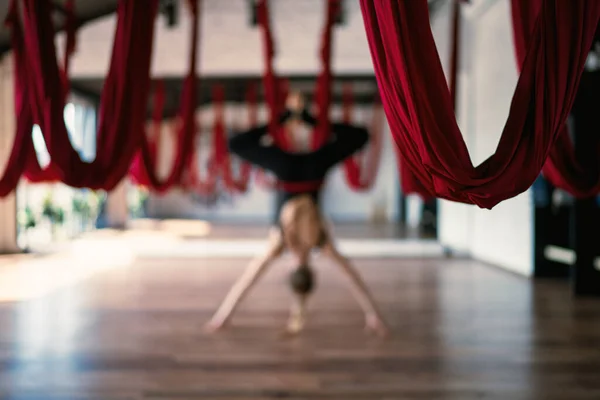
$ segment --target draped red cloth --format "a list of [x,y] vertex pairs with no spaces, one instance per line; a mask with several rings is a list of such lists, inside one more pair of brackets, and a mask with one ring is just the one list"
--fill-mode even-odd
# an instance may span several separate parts
[[15,114],[17,117],[13,146],[8,160],[5,165],[4,172],[0,181],[0,198],[9,194],[16,188],[23,173],[31,151],[35,152],[33,145],[31,132],[33,127],[33,119],[29,105],[28,93],[25,89],[27,78],[25,71],[18,67],[25,64],[24,59],[25,55],[23,46],[19,46],[23,41],[23,33],[21,24],[15,9],[16,5],[15,0],[11,4],[7,19],[5,23],[10,27],[12,32],[11,39],[14,50],[13,52],[14,74],[14,92]]
[[[159,1],[134,2],[125,0],[119,0],[117,11],[117,24],[110,67],[101,98],[96,159],[91,163],[83,162],[71,144],[64,122],[63,112],[67,93],[64,76],[58,65],[54,40],[54,30],[50,0],[21,0],[22,17],[24,32],[21,42],[15,42],[15,52],[23,51],[23,57],[16,57],[17,69],[24,71],[26,86],[22,90],[26,90],[33,120],[41,129],[51,160],[50,168],[55,168],[57,178],[70,186],[109,190],[115,187],[127,173],[135,152],[141,142],[149,81],[149,70],[155,18]],[[18,34],[12,29],[13,40],[18,39]]]
[[[257,5],[258,21],[261,28],[265,69],[263,75],[263,82],[265,93],[265,99],[269,109],[269,132],[278,147],[288,149],[290,144],[283,130],[279,128],[277,119],[281,112],[285,103],[286,93],[281,81],[276,75],[273,64],[275,53],[275,47],[271,28],[268,0],[259,0]],[[317,125],[312,136],[311,144],[313,148],[319,148],[327,139],[330,131],[329,126],[329,108],[331,101],[331,83],[332,79],[331,66],[331,55],[332,29],[339,10],[339,0],[326,0],[327,14],[322,39],[320,55],[322,69],[318,77],[316,99],[318,110]]]
[[[33,120],[32,113],[28,100],[23,100],[24,96],[29,97],[25,90],[27,77],[23,68],[27,61],[25,50],[23,27],[18,12],[18,4],[16,0],[10,2],[6,23],[11,29],[11,40],[14,60],[15,110],[19,110],[16,114],[18,124],[10,159],[6,166],[5,179],[0,180],[0,196],[4,196],[11,192],[17,185],[22,175],[30,182],[54,182],[58,180],[57,169],[52,163],[43,169],[40,167],[32,139]],[[63,65],[61,72],[62,83],[66,94],[69,90],[68,71],[71,57],[75,50],[76,36],[76,21],[74,11],[74,0],[68,0],[65,5],[66,19],[66,42]]]
[[[154,92],[153,114],[150,129],[150,134],[145,136],[148,144],[148,149],[152,158],[152,164],[155,165],[158,161],[158,148],[161,142],[162,122],[162,117],[164,112],[165,100],[165,83],[161,80],[156,82]],[[141,148],[136,154],[129,171],[129,178],[134,184],[148,188],[151,188],[152,184],[148,175],[146,166],[143,157]]]
[[[371,140],[367,151],[347,158],[344,162],[344,170],[347,182],[350,188],[356,191],[365,191],[370,190],[375,182],[379,167],[382,147],[382,141],[383,137],[382,132],[382,116],[378,104],[374,108],[370,132]],[[343,121],[349,125],[352,121],[352,116],[353,96],[351,83],[343,86]]]
[[546,0],[531,36],[531,40],[511,105],[510,113],[495,153],[477,167],[473,166],[453,112],[452,102],[430,28],[427,0],[399,0],[381,1],[361,0],[361,8],[381,96],[391,130],[400,153],[410,169],[427,189],[439,197],[489,208],[528,189],[537,177],[565,122],[574,101],[582,71],[600,18],[600,2],[593,0],[570,1]]
[[456,111],[457,101],[457,84],[458,80],[459,58],[460,31],[461,23],[461,4],[462,0],[453,0],[453,13],[452,36],[452,49],[450,63],[449,88],[452,100],[454,110]]
[[[237,177],[234,176],[227,140],[224,110],[224,90],[222,85],[215,85],[212,91],[214,116],[212,133],[213,135],[211,155],[206,179],[201,179],[196,153],[194,152],[193,158],[187,170],[183,186],[192,191],[202,194],[210,194],[216,190],[218,180],[221,178],[224,188],[233,193],[241,193],[247,191],[252,169],[252,164],[245,162],[241,163]],[[247,90],[247,100],[249,125],[254,126],[257,121],[256,88],[252,83]]]
[[[240,161],[238,177],[234,178],[231,166],[231,160],[227,145],[227,139],[224,133],[225,130],[223,129],[224,150],[227,158],[227,166],[225,172],[225,184],[228,189],[235,193],[247,192],[249,186],[249,182],[253,168],[251,163],[244,161]],[[255,127],[258,121],[257,96],[256,86],[252,83],[250,83],[247,88],[246,95],[246,103],[248,114],[248,127]],[[223,121],[222,124],[224,128],[224,117],[222,107],[221,108],[221,117]]]
[[[590,168],[585,168],[579,163],[575,154],[575,150],[566,125],[564,125],[557,137],[542,171],[546,179],[556,187],[560,188],[580,199],[597,195],[600,191],[600,134],[597,141],[598,162]],[[542,5],[542,0],[530,0],[526,1],[512,0],[512,22],[516,57],[519,69],[524,63],[529,45],[533,39],[533,33]]]
[[[215,160],[215,149],[214,149],[216,141],[214,137],[214,128],[212,145],[213,146],[209,160],[207,173],[205,177],[200,176],[202,175],[199,163],[199,157],[197,152],[198,146],[196,141],[198,136],[195,138],[193,146],[194,150],[193,156],[186,173],[183,178],[182,187],[189,191],[202,195],[210,195],[215,193],[217,186],[218,170],[218,166]],[[202,135],[203,130],[199,130],[198,134]]]
[[196,89],[196,62],[198,43],[198,30],[199,23],[198,0],[189,0],[192,17],[190,37],[189,62],[188,71],[184,81],[180,104],[179,120],[175,127],[177,131],[176,138],[176,152],[174,162],[169,175],[162,181],[156,173],[156,150],[153,151],[151,142],[144,133],[141,148],[143,164],[151,189],[162,194],[174,186],[182,183],[182,178],[194,155],[194,138],[196,134],[196,122],[195,115],[197,94]]
[[263,44],[264,69],[263,76],[263,82],[265,98],[269,111],[269,133],[277,146],[283,149],[287,149],[290,145],[282,129],[279,129],[278,123],[278,119],[285,103],[285,98],[282,92],[282,85],[275,73],[274,64],[275,48],[272,33],[268,0],[258,0],[257,7],[257,17],[261,33]]
[[247,190],[250,173],[250,169],[242,170],[239,179],[233,178],[233,172],[231,166],[231,160],[227,140],[224,110],[224,103],[225,97],[222,85],[216,85],[213,89],[214,125],[213,129],[214,151],[214,159],[216,166],[217,173],[221,176],[225,188],[235,193],[245,192]]
[[[32,117],[28,105],[27,93],[21,89],[24,87],[24,71],[15,68],[15,88],[14,93],[15,101],[16,115],[20,116],[17,120],[15,136],[13,146],[8,160],[5,165],[4,172],[0,181],[0,197],[8,196],[17,186],[24,170],[27,159],[29,155],[29,150],[33,148],[31,133],[33,125]],[[15,58],[21,56],[16,51],[14,55]]]
[[333,79],[331,67],[331,61],[333,38],[333,28],[337,17],[340,11],[340,4],[339,0],[326,0],[326,15],[324,27],[322,34],[320,55],[321,65],[321,70],[317,80],[315,98],[318,112],[317,117],[317,125],[314,130],[312,136],[312,148],[317,149],[326,143],[331,133],[330,124],[330,108],[332,96],[332,83]]

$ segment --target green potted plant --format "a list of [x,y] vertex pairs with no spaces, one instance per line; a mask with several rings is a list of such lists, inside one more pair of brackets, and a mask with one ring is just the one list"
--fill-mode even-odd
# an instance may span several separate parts
[[75,215],[79,218],[80,226],[80,232],[83,232],[91,216],[91,208],[88,200],[84,198],[79,196],[75,196],[72,200],[72,210]]
[[18,215],[18,222],[25,235],[25,246],[24,251],[27,252],[29,251],[29,233],[30,229],[35,228],[37,224],[37,221],[35,215],[29,206],[26,206],[26,208],[20,211]]

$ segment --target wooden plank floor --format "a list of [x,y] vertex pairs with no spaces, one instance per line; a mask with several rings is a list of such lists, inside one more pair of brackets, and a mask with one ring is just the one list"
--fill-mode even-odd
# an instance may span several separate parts
[[525,279],[467,260],[360,259],[357,264],[392,325],[393,335],[388,341],[368,336],[362,331],[362,316],[336,269],[320,260],[317,292],[312,301],[309,325],[301,336],[288,340],[279,335],[285,321],[290,296],[285,283],[289,269],[284,260],[273,268],[239,310],[230,329],[218,335],[206,335],[200,330],[245,264],[245,260],[143,259],[101,266],[98,254],[90,254],[90,260],[39,259],[35,265],[11,264],[0,266],[0,358],[0,399],[219,399],[440,399],[445,400],[600,399],[600,303],[596,300],[573,300],[565,283],[553,282],[534,284]]

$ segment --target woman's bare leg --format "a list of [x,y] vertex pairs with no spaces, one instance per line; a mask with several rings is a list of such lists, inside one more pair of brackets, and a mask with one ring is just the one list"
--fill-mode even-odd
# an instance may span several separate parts
[[366,285],[358,272],[347,258],[340,254],[329,236],[323,250],[323,254],[335,263],[349,279],[350,286],[353,294],[359,304],[365,313],[366,323],[366,328],[384,336],[388,334],[388,329],[384,321],[383,317]]
[[233,313],[241,301],[258,280],[268,267],[283,251],[284,245],[280,230],[274,227],[270,235],[269,246],[266,253],[253,259],[247,267],[243,274],[233,286],[217,311],[208,323],[206,327],[208,331],[216,331],[225,325],[230,319]]

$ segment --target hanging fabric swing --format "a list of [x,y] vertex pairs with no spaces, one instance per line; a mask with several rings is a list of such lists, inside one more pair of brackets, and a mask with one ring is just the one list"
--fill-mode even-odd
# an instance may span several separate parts
[[[371,189],[376,179],[379,167],[382,148],[383,136],[383,113],[377,101],[373,107],[370,129],[371,138],[369,146],[366,150],[354,156],[350,157],[344,161],[344,169],[346,180],[350,188],[355,191],[366,191]],[[353,93],[351,84],[345,84],[343,88],[343,122],[351,125],[352,121]]]
[[[331,66],[333,35],[333,29],[336,18],[340,11],[340,0],[326,0],[326,17],[322,35],[320,52],[321,70],[317,79],[315,100],[317,111],[317,122],[311,137],[311,147],[314,151],[325,144],[331,134],[330,123],[330,108],[332,100],[332,86],[333,78]],[[266,97],[270,112],[270,124],[269,131],[278,146],[284,149],[289,149],[290,145],[286,140],[285,129],[277,126],[275,117],[281,112],[280,105],[284,103],[285,95],[284,91],[280,89],[282,85],[278,84],[273,67],[274,47],[269,17],[267,0],[259,2],[259,22],[263,29],[263,35],[265,62],[264,82]],[[348,159],[344,164],[344,168],[349,185],[353,190],[362,191],[370,189],[375,179],[379,164],[381,141],[381,135],[377,133],[371,146],[374,150],[370,154],[369,163],[364,166],[367,171],[363,171],[363,164],[359,163],[357,158]],[[280,99],[278,103],[273,104],[274,99]],[[264,172],[259,176],[264,177]]]
[[[184,80],[179,113],[175,126],[176,134],[176,151],[173,165],[168,176],[162,180],[157,175],[157,164],[156,143],[153,144],[146,134],[142,135],[141,152],[143,162],[144,176],[152,190],[160,193],[164,193],[176,185],[181,184],[184,172],[191,162],[194,152],[193,144],[196,133],[196,71],[199,23],[199,0],[188,0],[192,17],[192,22],[191,26],[188,71]],[[154,125],[156,129],[160,129],[160,124],[156,119]]]
[[263,47],[264,65],[265,69],[263,75],[264,96],[269,110],[268,122],[269,126],[269,133],[277,146],[283,149],[288,149],[288,144],[284,135],[282,135],[278,125],[278,118],[281,113],[285,98],[282,95],[280,84],[279,80],[275,74],[273,63],[274,61],[275,51],[271,26],[268,0],[259,0],[257,4],[257,18],[263,43]]
[[314,151],[322,146],[328,141],[331,134],[330,123],[330,110],[332,99],[332,83],[333,79],[331,65],[333,34],[333,29],[336,19],[340,12],[340,0],[326,0],[326,16],[324,29],[322,33],[321,49],[320,54],[321,66],[321,70],[317,79],[315,100],[317,107],[317,124],[313,132],[312,139],[312,147]]
[[28,93],[28,105],[31,109],[33,121],[39,126],[51,159],[50,166],[55,169],[58,179],[70,186],[111,190],[125,176],[140,140],[141,127],[143,123],[149,80],[148,76],[155,18],[158,4],[157,0],[152,0],[142,3],[119,0],[117,12],[117,26],[109,71],[101,98],[98,133],[96,139],[96,158],[92,163],[83,162],[72,145],[65,125],[63,113],[67,93],[64,75],[57,62],[50,0],[21,0],[22,7],[11,7],[17,14],[12,20],[18,20],[18,11],[21,10],[24,33],[20,39],[13,22],[12,33],[16,52],[23,51],[23,57],[15,57],[17,64],[16,69],[24,71],[26,86],[22,90]]
[[[600,135],[595,135],[598,139],[596,146],[598,155],[596,165],[584,167],[578,162],[566,123],[559,133],[542,170],[544,177],[554,186],[564,190],[578,198],[592,197],[600,193]],[[516,57],[519,70],[525,61],[529,44],[533,39],[534,29],[542,8],[542,0],[530,0],[526,1],[512,0],[512,23]]]
[[489,208],[528,189],[539,174],[564,124],[574,101],[580,77],[600,19],[600,2],[593,0],[568,1],[545,0],[533,32],[513,99],[508,119],[496,152],[479,166],[474,167],[455,119],[451,99],[430,28],[427,0],[400,0],[381,2],[361,0],[361,8],[376,74],[388,121],[399,151],[411,170],[428,190],[441,198],[478,205],[483,208]]
[[[63,61],[63,66],[59,69],[63,85],[64,101],[66,103],[70,87],[70,83],[68,75],[71,59],[75,51],[76,43],[76,22],[74,4],[74,0],[69,0],[65,3],[66,23],[65,27],[66,37],[66,42]],[[50,159],[50,164],[44,168],[40,166],[36,151],[32,144],[28,151],[28,156],[23,176],[31,183],[54,183],[59,181],[59,173],[57,168]]]
[[[263,82],[265,94],[265,99],[269,109],[269,133],[277,146],[285,150],[291,148],[283,129],[278,126],[278,118],[282,111],[285,103],[285,94],[282,89],[281,80],[276,76],[273,64],[275,52],[267,0],[260,0],[257,5],[259,25],[262,29],[263,49],[265,69],[263,75]],[[317,125],[314,130],[311,141],[311,148],[318,148],[328,139],[329,131],[329,109],[331,101],[331,92],[330,88],[332,79],[331,70],[331,53],[332,31],[336,16],[339,11],[339,0],[326,0],[327,14],[322,39],[320,55],[321,61],[321,71],[318,78],[316,99],[317,107]]]
[[224,106],[225,97],[224,90],[222,85],[214,85],[213,90],[214,126],[213,130],[214,150],[214,160],[217,173],[221,178],[226,189],[234,193],[244,192],[247,190],[250,170],[242,171],[240,179],[234,179],[231,166],[231,159],[229,153],[225,123]]
[[[194,151],[192,160],[187,170],[186,178],[183,185],[188,191],[203,195],[213,194],[216,190],[220,178],[224,188],[234,194],[242,193],[247,191],[252,169],[252,165],[246,162],[241,163],[238,178],[234,177],[228,146],[224,110],[224,91],[222,85],[215,85],[212,92],[213,98],[213,112],[212,147],[208,167],[207,179],[200,179],[200,168],[198,164],[197,145],[193,145]],[[253,126],[257,120],[256,97],[256,90],[254,85],[249,85],[246,93],[249,125]]]
[[[154,88],[153,109],[152,119],[147,133],[145,134],[153,164],[154,165],[158,164],[159,148],[162,137],[162,127],[165,102],[165,86],[163,80],[159,80],[155,82]],[[129,175],[131,182],[148,190],[152,190],[152,184],[149,179],[141,148],[136,155],[130,168]]]
[[[236,179],[233,175],[232,164],[232,159],[229,152],[225,127],[224,110],[224,99],[222,87],[220,87],[217,99],[217,107],[218,115],[215,117],[219,119],[219,145],[222,153],[220,160],[221,169],[225,187],[232,193],[236,194],[245,193],[248,189],[253,165],[245,161],[240,162],[238,177]],[[256,101],[257,99],[256,88],[254,84],[249,84],[246,93],[246,106],[248,110],[248,126],[253,128],[257,123],[257,108]]]
[[[15,108],[17,119],[17,129],[11,154],[5,168],[5,172],[0,182],[0,197],[5,196],[16,188],[22,175],[31,183],[56,182],[59,176],[55,166],[51,164],[42,170],[38,160],[32,137],[32,133],[34,125],[28,95],[24,89],[27,84],[27,78],[23,66],[27,63],[24,48],[23,28],[18,11],[18,4],[16,0],[12,0],[9,5],[9,10],[5,23],[11,30],[11,40],[13,52],[14,71],[15,75],[14,82]],[[71,57],[75,50],[76,42],[76,24],[74,10],[74,0],[68,0],[65,4],[64,10],[66,14],[66,42],[63,65],[61,71],[61,79],[64,89],[64,93],[68,93],[69,87],[68,73]]]
[[[453,15],[451,39],[452,41],[452,49],[450,63],[450,69],[448,86],[449,88],[453,109],[456,113],[457,106],[458,90],[458,66],[460,57],[459,52],[461,17],[461,5],[468,2],[470,0],[453,0]],[[436,198],[426,186],[421,183],[415,174],[411,171],[409,166],[396,147],[396,152],[398,168],[400,173],[401,188],[404,195],[416,194],[426,203]]]
[[[211,146],[210,153],[206,169],[205,177],[203,179],[201,164],[199,164],[200,156],[198,153],[198,147],[197,140],[201,138],[204,133],[201,128],[195,138],[193,146],[194,151],[192,159],[183,178],[182,188],[189,192],[191,192],[201,196],[211,196],[216,194],[218,173],[217,164],[215,161],[215,147],[216,145],[214,124],[213,123]],[[202,123],[198,123],[198,127],[202,127]]]
[[[275,176],[269,172],[264,170],[260,168],[255,168],[255,180],[258,185],[264,189],[271,190],[278,188],[278,182]],[[281,95],[281,99],[286,99],[288,95],[289,87],[289,81],[286,79],[280,79],[278,82],[279,88]]]
[[29,95],[25,89],[27,82],[27,76],[24,70],[19,66],[26,65],[23,43],[23,32],[19,16],[16,9],[17,5],[16,0],[12,0],[10,4],[7,18],[4,24],[11,28],[11,40],[13,49],[14,77],[14,97],[16,121],[16,127],[14,140],[11,152],[8,161],[5,166],[4,172],[0,181],[0,197],[4,197],[11,193],[16,188],[25,169],[31,151],[35,152],[33,145],[31,133],[34,125],[30,106]]

